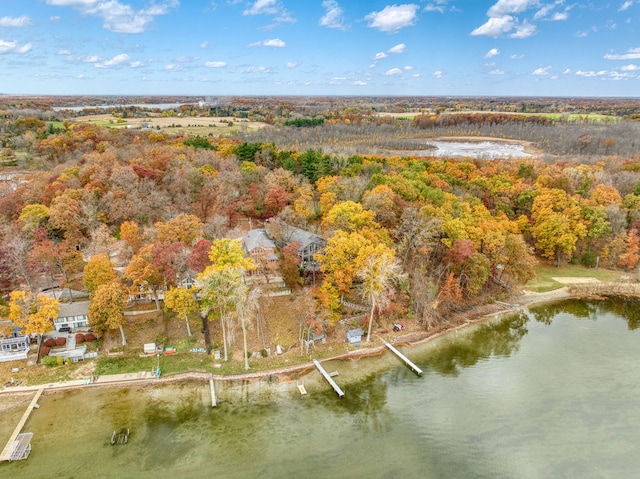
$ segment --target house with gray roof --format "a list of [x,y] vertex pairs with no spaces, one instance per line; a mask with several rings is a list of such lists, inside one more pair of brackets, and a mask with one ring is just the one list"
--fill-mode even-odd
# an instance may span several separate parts
[[57,332],[62,327],[69,327],[73,329],[88,327],[89,322],[88,315],[88,311],[91,301],[78,301],[80,302],[68,303],[61,303],[58,317],[54,319],[54,326]]
[[270,271],[272,272],[277,269],[277,265],[278,257],[275,253],[275,244],[264,229],[252,229],[241,240],[243,248],[247,254],[254,262],[261,272]]

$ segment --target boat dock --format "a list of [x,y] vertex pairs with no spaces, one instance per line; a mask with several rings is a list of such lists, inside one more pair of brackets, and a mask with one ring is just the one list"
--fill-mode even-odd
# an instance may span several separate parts
[[314,359],[313,362],[316,367],[327,381],[332,387],[339,397],[340,398],[344,397],[344,393],[341,389],[333,379],[330,374],[328,374],[318,361]]
[[420,368],[411,361],[393,346],[390,343],[384,342],[385,346],[389,349],[408,365],[418,376],[422,376],[423,372]]
[[111,439],[111,445],[124,445],[128,443],[128,440],[130,435],[130,431],[128,428],[125,433],[124,429],[119,433],[114,430]]
[[212,373],[209,373],[209,385],[211,396],[211,401],[212,407],[216,407],[217,405],[217,400],[215,391],[214,386],[214,382]]
[[0,454],[0,462],[5,461],[10,461],[13,459],[16,446],[20,446],[20,441],[16,441],[20,433],[32,411],[37,406],[37,402],[44,390],[44,387],[40,387],[37,391],[18,424],[14,430],[8,442]]

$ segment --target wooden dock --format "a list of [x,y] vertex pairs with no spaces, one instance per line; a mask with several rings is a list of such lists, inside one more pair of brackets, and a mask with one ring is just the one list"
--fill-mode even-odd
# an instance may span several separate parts
[[327,381],[332,387],[339,397],[340,398],[344,397],[344,393],[341,389],[333,379],[326,371],[317,360],[314,359],[313,362],[316,367]]
[[216,407],[217,405],[217,400],[214,387],[214,382],[212,373],[209,373],[209,385],[211,396],[211,401],[212,407]]
[[18,424],[11,435],[9,440],[4,448],[0,454],[0,462],[10,460],[15,446],[15,442],[23,427],[30,415],[32,411],[36,406],[37,402],[44,390],[44,387],[40,387],[37,391]]
[[394,353],[410,367],[418,376],[422,376],[423,372],[420,368],[411,361],[393,346],[390,344],[386,342],[384,342],[385,346],[389,349]]

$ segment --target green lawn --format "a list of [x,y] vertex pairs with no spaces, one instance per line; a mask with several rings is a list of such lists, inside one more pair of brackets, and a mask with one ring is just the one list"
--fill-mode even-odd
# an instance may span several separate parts
[[568,264],[558,268],[552,265],[546,264],[539,264],[534,267],[536,277],[525,285],[526,289],[537,292],[542,292],[549,291],[563,287],[564,284],[553,279],[554,278],[587,278],[591,277],[604,282],[618,280],[623,272],[610,270],[589,268],[579,265]]

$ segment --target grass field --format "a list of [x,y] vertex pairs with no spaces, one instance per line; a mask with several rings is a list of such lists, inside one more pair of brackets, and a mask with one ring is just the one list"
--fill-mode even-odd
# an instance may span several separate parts
[[602,282],[607,282],[619,280],[624,273],[617,271],[602,269],[587,268],[583,266],[569,264],[558,268],[552,265],[544,264],[539,264],[534,269],[537,276],[525,285],[525,289],[537,292],[545,292],[560,288],[566,285],[566,282],[557,281],[555,278],[577,278],[576,282],[581,279],[592,278]]
[[171,133],[182,135],[218,136],[223,135],[230,135],[242,130],[253,130],[263,128],[267,124],[231,117],[169,117],[153,116],[145,118],[130,118],[120,122],[111,115],[106,114],[92,115],[74,118],[73,122],[88,123],[110,128],[139,128],[143,125],[150,125],[154,130],[159,129]]

